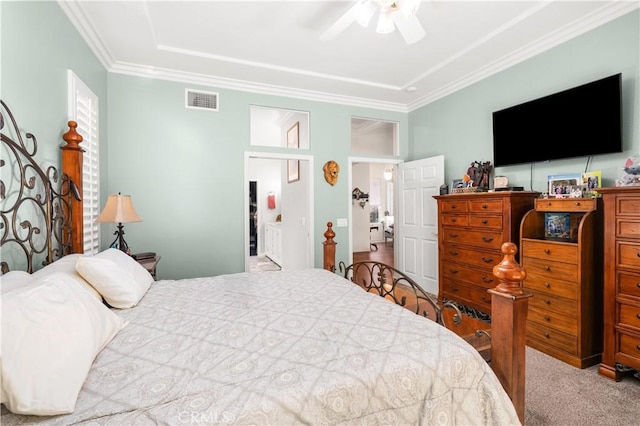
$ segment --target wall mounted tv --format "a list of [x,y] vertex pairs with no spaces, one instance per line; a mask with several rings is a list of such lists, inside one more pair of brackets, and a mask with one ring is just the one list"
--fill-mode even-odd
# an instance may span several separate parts
[[611,153],[622,152],[621,109],[621,74],[615,74],[592,82],[498,111],[493,112],[493,163],[494,167]]

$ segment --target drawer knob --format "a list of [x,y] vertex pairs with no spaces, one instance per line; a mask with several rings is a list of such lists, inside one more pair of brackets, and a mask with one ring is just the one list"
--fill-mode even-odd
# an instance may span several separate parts
[[450,251],[450,254],[453,256],[457,256],[459,253],[456,251]]
[[546,288],[550,288],[551,285],[549,284],[551,283],[545,282],[544,284]]
[[487,276],[486,275],[482,275],[482,277],[481,277],[484,282],[487,283],[493,282],[493,278],[487,278]]
[[484,219],[481,221],[481,223],[486,225],[488,222],[488,220]]
[[492,237],[484,237],[483,235],[482,240],[485,242],[492,242],[494,238]]
[[580,206],[582,204],[579,202],[575,202],[576,207],[577,206]]
[[450,291],[453,292],[457,292],[459,289],[455,287],[451,286],[450,287]]
[[456,218],[452,218],[451,221],[452,223],[456,223],[457,221],[457,219]]
[[451,233],[449,234],[451,238],[457,238],[458,236],[458,234]]
[[546,271],[550,271],[551,268],[547,265],[545,265],[544,268]]
[[459,272],[457,269],[452,269],[451,267],[450,272],[454,274],[455,274]]
[[640,257],[640,252],[637,252],[637,257]]
[[544,317],[545,321],[550,321],[550,317],[546,315]]
[[546,248],[545,247],[544,252],[545,254],[549,254],[551,253],[550,249]]
[[[487,258],[484,256],[482,256],[481,259],[483,262],[488,263],[493,263],[494,259],[492,258]],[[638,283],[639,284],[640,286],[640,283]]]
[[640,344],[635,347],[639,350],[640,350]]
[[483,294],[482,299],[484,302],[488,302],[487,297],[488,296],[484,295]]
[[549,299],[545,299],[544,301],[547,305],[551,304],[551,301]]
[[484,204],[483,203],[481,207],[484,209],[487,209],[488,207],[488,205]]
[[636,285],[639,289],[640,287],[640,283],[639,281]]
[[546,338],[550,338],[550,336],[548,332],[545,332],[544,335]]
[[639,312],[636,316],[639,320],[640,318],[640,314]]
[[455,209],[458,207],[455,205],[451,205],[451,209]]

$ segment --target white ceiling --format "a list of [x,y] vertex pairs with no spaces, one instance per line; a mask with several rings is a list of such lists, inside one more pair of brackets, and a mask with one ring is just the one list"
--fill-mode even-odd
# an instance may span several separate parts
[[601,1],[597,0],[491,1],[423,0],[417,15],[427,35],[415,44],[407,45],[397,31],[384,35],[375,33],[375,21],[366,29],[355,22],[333,40],[320,41],[319,36],[353,5],[353,1],[149,1],[57,1],[109,72],[152,77],[195,84],[398,111],[410,111],[469,85],[638,8],[640,0]]

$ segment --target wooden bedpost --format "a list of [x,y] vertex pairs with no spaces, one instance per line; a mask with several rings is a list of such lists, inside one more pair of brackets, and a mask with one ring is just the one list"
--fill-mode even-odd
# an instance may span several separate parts
[[520,420],[524,425],[525,393],[526,323],[528,308],[528,299],[532,294],[524,292],[522,282],[526,277],[526,271],[516,262],[514,257],[518,249],[514,243],[508,241],[502,245],[503,260],[493,268],[493,274],[498,278],[499,284],[495,289],[487,290],[492,294],[491,305],[492,326],[491,331],[491,365],[493,369],[513,403]]
[[324,234],[325,240],[323,243],[324,248],[323,255],[324,269],[335,272],[335,258],[336,242],[332,239],[335,237],[335,233],[332,228],[332,222],[327,222],[327,229]]
[[[76,130],[78,124],[74,121],[68,121],[69,129],[63,136],[67,145],[60,147],[62,154],[62,164],[61,169],[63,174],[67,175],[71,181],[76,187],[81,197],[83,193],[82,185],[83,181],[82,175],[83,171],[83,149],[78,145],[82,142],[83,138]],[[64,241],[64,244],[70,244],[73,253],[83,253],[83,204],[82,200],[78,200],[74,197],[70,197],[69,203],[71,211],[66,213],[70,213],[71,221],[71,241]]]

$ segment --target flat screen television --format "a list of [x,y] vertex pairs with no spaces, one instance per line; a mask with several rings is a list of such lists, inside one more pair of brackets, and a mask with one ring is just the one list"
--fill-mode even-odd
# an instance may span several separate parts
[[622,152],[621,109],[621,74],[616,74],[595,81],[501,110],[493,112],[493,165],[496,167],[610,153]]

